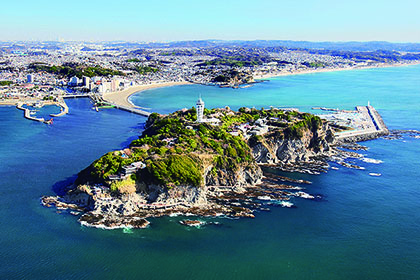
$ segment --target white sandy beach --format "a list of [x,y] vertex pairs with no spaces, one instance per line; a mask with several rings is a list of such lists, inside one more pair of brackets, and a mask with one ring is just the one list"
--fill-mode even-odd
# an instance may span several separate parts
[[130,107],[136,107],[128,101],[128,98],[133,94],[144,90],[162,87],[190,84],[189,82],[166,82],[164,83],[159,83],[140,85],[133,86],[129,88],[122,91],[113,92],[109,93],[105,93],[103,97],[106,101],[123,106]]
[[257,75],[253,78],[258,79],[263,79],[276,77],[293,75],[306,74],[316,73],[329,72],[343,71],[352,70],[371,69],[376,68],[397,67],[403,66],[416,65],[420,64],[420,63],[416,62],[414,63],[406,63],[384,64],[380,64],[373,66],[360,66],[341,68],[323,68],[313,69],[307,70],[309,69],[301,70],[296,70],[292,72],[281,72],[271,73],[263,75]]

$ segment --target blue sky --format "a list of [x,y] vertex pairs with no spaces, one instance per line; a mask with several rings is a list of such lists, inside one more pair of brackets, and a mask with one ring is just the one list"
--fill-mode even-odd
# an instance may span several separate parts
[[93,40],[165,41],[206,39],[242,39],[246,40],[267,39],[325,41],[364,41],[381,40],[397,42],[420,42],[420,0],[402,0],[398,1],[378,0],[320,0],[316,1],[306,0],[263,0],[255,1],[245,0],[241,1],[231,0],[196,1],[180,0],[166,1],[152,0],[129,1],[85,0],[61,1],[33,0],[9,1],[4,0],[0,7],[0,40],[55,40],[59,38],[66,40]]

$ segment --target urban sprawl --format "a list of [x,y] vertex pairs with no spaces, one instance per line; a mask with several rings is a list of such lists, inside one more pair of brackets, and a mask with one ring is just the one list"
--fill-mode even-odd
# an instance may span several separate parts
[[172,82],[184,82],[227,87],[239,87],[245,84],[251,84],[265,77],[311,71],[329,70],[364,67],[374,67],[386,64],[403,64],[417,62],[420,58],[418,53],[406,53],[393,51],[363,52],[317,50],[279,47],[251,47],[231,45],[211,46],[177,46],[139,47],[135,44],[124,43],[116,44],[105,43],[57,42],[17,43],[0,43],[0,102],[8,102],[30,98],[42,100],[53,100],[71,94],[85,94],[102,96],[106,93],[117,92],[138,85],[158,84]]

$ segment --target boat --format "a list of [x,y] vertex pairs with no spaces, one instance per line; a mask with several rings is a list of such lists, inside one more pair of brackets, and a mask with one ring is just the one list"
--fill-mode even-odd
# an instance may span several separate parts
[[382,175],[383,174],[377,173],[369,173],[370,176],[378,177]]
[[257,199],[262,200],[271,200],[271,197],[269,196],[258,196]]

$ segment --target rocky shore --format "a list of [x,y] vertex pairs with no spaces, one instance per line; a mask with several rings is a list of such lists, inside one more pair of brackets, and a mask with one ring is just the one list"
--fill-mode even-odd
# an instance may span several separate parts
[[[330,168],[330,162],[349,168],[364,169],[353,161],[364,157],[356,152],[367,148],[352,142],[348,143],[335,141],[334,132],[328,123],[307,114],[293,113],[292,117],[285,115],[291,121],[286,128],[282,120],[267,122],[266,132],[256,136],[220,136],[223,130],[210,131],[217,128],[196,126],[196,132],[203,140],[208,141],[203,135],[218,135],[219,139],[225,137],[231,142],[246,139],[246,144],[234,143],[243,149],[242,154],[253,156],[247,161],[230,161],[228,152],[229,144],[222,144],[226,151],[227,162],[219,163],[220,157],[214,154],[213,148],[201,148],[200,152],[193,152],[181,157],[169,155],[169,161],[165,161],[150,144],[151,136],[161,132],[159,121],[168,123],[169,119],[150,116],[140,142],[134,141],[130,149],[108,154],[80,173],[75,183],[64,196],[43,196],[40,202],[47,207],[54,207],[61,212],[66,211],[79,216],[79,222],[85,226],[107,229],[124,228],[144,228],[149,226],[148,218],[176,215],[207,217],[243,217],[254,218],[255,211],[266,211],[268,206],[295,207],[291,200],[300,199],[322,200],[322,196],[308,193],[304,191],[311,182],[277,175],[277,171],[316,174],[327,172]],[[145,163],[125,166],[118,168],[131,173],[119,181],[99,180],[103,174],[114,160],[126,162],[128,157],[132,157],[141,150]],[[152,181],[159,169],[153,166],[159,163],[165,166],[164,172],[172,169],[175,175],[164,175],[167,180],[175,180],[163,184],[161,179]],[[236,118],[243,116],[226,109],[215,113]],[[182,225],[197,226],[199,222],[186,220]],[[196,174],[203,177],[193,182],[190,177]],[[283,116],[283,112],[270,112],[276,116]],[[178,170],[179,165],[186,166],[186,171]],[[122,175],[109,175],[110,179]],[[165,152],[172,147],[166,144]],[[194,168],[198,168],[196,173],[190,173]],[[212,142],[209,147],[214,147],[216,142]],[[176,165],[172,166],[170,161],[175,161]],[[107,168],[103,169],[105,159]],[[138,142],[143,146],[137,148]],[[196,162],[189,161],[192,157]],[[201,138],[191,138],[197,141]],[[148,141],[146,147],[144,139]]]

